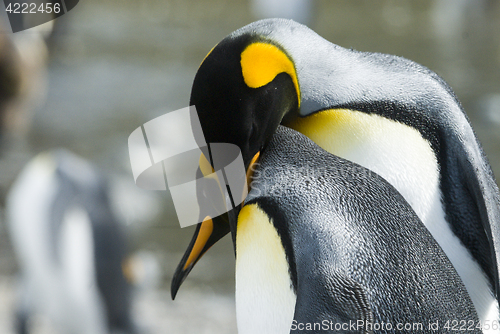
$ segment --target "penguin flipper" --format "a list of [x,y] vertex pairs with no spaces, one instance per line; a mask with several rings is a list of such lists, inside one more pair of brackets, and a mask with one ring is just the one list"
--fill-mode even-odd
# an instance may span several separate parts
[[362,285],[350,277],[337,271],[332,267],[327,265],[304,273],[304,279],[298,281],[303,283],[303,286],[298,289],[301,293],[297,295],[294,319],[290,333],[308,333],[312,334],[327,333],[338,333],[340,329],[344,333],[369,333],[364,325],[369,322],[373,322],[373,314],[365,290]]
[[500,193],[491,169],[489,166],[481,166],[481,162],[486,160],[486,158],[469,160],[470,158],[460,159],[459,164],[464,172],[463,177],[465,180],[466,186],[477,208],[483,228],[488,238],[489,246],[491,253],[492,269],[495,295],[497,299],[500,297]]

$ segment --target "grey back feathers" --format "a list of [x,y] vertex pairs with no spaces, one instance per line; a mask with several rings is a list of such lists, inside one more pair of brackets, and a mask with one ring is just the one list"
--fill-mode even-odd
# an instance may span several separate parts
[[460,104],[449,86],[437,75],[425,67],[403,58],[384,54],[360,52],[343,48],[327,41],[308,28],[289,20],[272,19],[255,22],[236,31],[229,38],[246,34],[255,35],[281,45],[293,60],[296,68],[302,102],[299,113],[303,116],[326,109],[343,108],[376,114],[415,128],[432,147],[440,168],[440,186],[446,219],[451,228],[482,268],[497,295],[499,291],[500,231],[500,193],[491,170],[480,145]]
[[[444,324],[448,319],[465,319],[477,322],[477,316],[463,283],[445,254],[408,204],[396,189],[376,174],[358,165],[327,153],[306,137],[288,128],[280,127],[262,155],[246,204],[256,203],[270,218],[280,237],[286,254],[293,286],[297,296],[294,320],[298,323],[321,323],[324,319],[334,324],[360,320],[376,323],[423,323],[423,332],[432,332],[427,325],[438,320]],[[336,331],[312,330],[302,332],[321,333]],[[358,328],[357,333],[370,332]]]

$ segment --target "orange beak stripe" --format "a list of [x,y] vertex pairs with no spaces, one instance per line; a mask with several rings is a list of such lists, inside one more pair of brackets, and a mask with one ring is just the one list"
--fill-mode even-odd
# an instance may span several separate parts
[[205,246],[213,231],[213,223],[212,219],[208,216],[206,216],[201,225],[197,238],[189,256],[184,266],[183,270],[185,270],[199,258],[203,249]]
[[205,177],[211,174],[215,173],[215,172],[208,160],[203,153],[200,156],[199,162],[199,166],[202,173]]

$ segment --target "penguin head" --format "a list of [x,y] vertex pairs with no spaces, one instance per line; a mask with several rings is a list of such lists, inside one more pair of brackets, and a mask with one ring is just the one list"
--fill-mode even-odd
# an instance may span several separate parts
[[[190,101],[196,108],[206,143],[227,143],[237,145],[241,150],[248,181],[251,175],[252,167],[257,160],[260,152],[267,144],[283,119],[292,119],[297,116],[300,105],[300,92],[294,63],[281,46],[256,34],[250,32],[237,35],[229,35],[211,50],[202,62],[193,82]],[[192,240],[178,266],[172,280],[171,293],[174,299],[180,286],[195,264],[208,249],[222,237],[231,232],[234,244],[236,236],[236,224],[241,205],[237,205],[234,209],[218,217],[205,217],[204,221],[198,225]],[[200,170],[210,170],[209,166],[200,166]],[[208,158],[199,160],[208,162]]]
[[235,37],[229,36],[221,42],[207,55],[196,74],[192,88],[190,104],[196,107],[206,142],[233,143],[240,148],[246,169],[252,160],[270,139],[284,117],[291,117],[298,112],[300,96],[297,78],[293,61],[279,45],[252,34],[248,33]]

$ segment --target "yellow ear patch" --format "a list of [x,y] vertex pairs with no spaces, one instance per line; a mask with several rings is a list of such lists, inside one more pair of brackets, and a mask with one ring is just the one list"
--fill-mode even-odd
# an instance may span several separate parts
[[292,79],[296,89],[300,107],[300,92],[294,64],[284,52],[274,45],[261,42],[257,42],[249,45],[241,54],[241,63],[243,78],[248,87],[257,88],[264,86],[273,80],[279,73],[288,73]]

